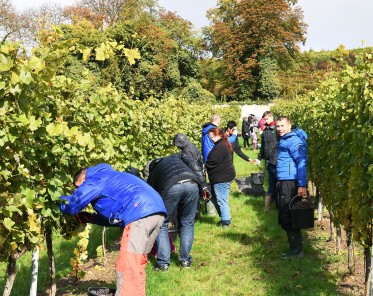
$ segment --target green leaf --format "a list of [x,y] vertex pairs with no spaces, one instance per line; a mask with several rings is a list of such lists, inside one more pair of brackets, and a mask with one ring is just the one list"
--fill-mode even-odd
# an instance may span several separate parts
[[51,150],[53,154],[58,154],[62,152],[63,150],[61,146],[57,145],[53,146],[52,150]]
[[10,232],[12,229],[12,228],[15,224],[16,223],[9,218],[7,216],[5,219],[4,217],[3,224]]
[[20,76],[20,80],[24,83],[28,85],[33,81],[33,80],[32,76],[30,72],[27,72],[23,70],[21,70]]
[[24,94],[26,93],[22,93],[22,95],[21,93],[18,99],[18,103],[21,110],[25,113],[27,113],[28,110],[30,106],[29,105],[29,101],[26,95]]
[[33,73],[38,73],[45,68],[45,62],[41,59],[33,55],[30,60],[28,66],[32,69]]
[[14,65],[13,60],[6,57],[5,55],[1,54],[0,55],[0,71],[5,72],[5,71],[9,71],[13,66]]
[[20,78],[18,74],[14,72],[12,72],[11,77],[11,82],[12,84],[16,84],[20,82]]
[[29,125],[30,122],[28,118],[27,118],[25,114],[20,114],[22,115],[18,116],[17,120],[20,124],[20,126],[25,126]]
[[83,61],[86,62],[87,62],[91,54],[92,50],[91,48],[87,48],[82,51],[83,55]]
[[98,48],[95,48],[96,56],[96,60],[99,61],[104,61],[106,58],[106,48],[104,44],[100,44],[102,45]]
[[29,120],[29,128],[31,131],[35,131],[36,130],[41,126],[42,122],[40,118],[36,119],[35,116],[31,116]]
[[62,122],[64,123],[51,123],[47,125],[46,129],[50,136],[55,136],[63,134],[68,128],[66,123]]
[[8,211],[13,213],[14,212],[20,213],[18,214],[22,215],[22,211],[16,206],[14,205],[10,205],[6,207],[7,211]]
[[50,208],[43,208],[41,213],[43,213],[41,214],[45,217],[50,217],[52,216],[52,212]]
[[136,63],[136,59],[140,59],[141,57],[139,50],[137,48],[133,49],[123,48],[123,52],[127,58],[130,64],[132,65]]

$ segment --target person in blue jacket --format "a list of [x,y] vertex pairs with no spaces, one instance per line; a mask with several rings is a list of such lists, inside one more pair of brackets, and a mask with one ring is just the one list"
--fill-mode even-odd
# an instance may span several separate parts
[[[214,114],[211,118],[209,123],[204,124],[202,128],[202,152],[203,162],[204,164],[207,160],[208,155],[215,145],[209,134],[210,130],[214,128],[219,128],[221,121],[220,117],[218,114]],[[232,146],[236,140],[238,136],[238,133],[237,126],[229,136],[228,141]]]
[[[81,223],[92,223],[105,226],[111,226],[124,227],[116,269],[117,279],[117,291],[115,295],[145,295],[147,255],[150,251],[162,226],[166,213],[165,205],[160,195],[150,186],[145,182],[132,174],[116,171],[108,164],[100,164],[95,166],[80,169],[74,177],[74,184],[77,188],[71,196],[61,196],[61,202],[60,209],[64,214],[75,215]],[[90,204],[97,213],[80,212]]]
[[282,116],[276,122],[276,128],[280,139],[278,145],[276,170],[277,174],[279,199],[279,208],[278,221],[282,228],[286,231],[290,248],[288,252],[282,254],[282,258],[297,257],[303,257],[302,242],[302,235],[300,229],[294,229],[291,220],[289,205],[292,198],[296,196],[303,198],[307,196],[307,164],[308,156],[306,139],[307,135],[303,130],[299,129],[291,130],[292,125],[289,118]]
[[215,115],[211,116],[210,121],[202,126],[202,151],[203,163],[205,163],[207,159],[207,157],[209,153],[215,145],[211,138],[210,139],[209,131],[213,128],[219,127],[221,122],[220,117],[218,114],[213,114]]
[[[210,122],[207,123],[203,125],[202,130],[202,153],[203,163],[205,164],[207,160],[209,154],[212,149],[214,148],[215,144],[213,140],[211,138],[209,133],[211,129],[215,128],[219,128],[221,121],[220,117],[217,113],[210,117]],[[206,204],[207,212],[209,216],[215,216],[216,214],[215,207],[210,200]],[[234,143],[237,138],[238,133],[238,129],[235,129],[233,134],[229,136],[228,141],[231,145]]]

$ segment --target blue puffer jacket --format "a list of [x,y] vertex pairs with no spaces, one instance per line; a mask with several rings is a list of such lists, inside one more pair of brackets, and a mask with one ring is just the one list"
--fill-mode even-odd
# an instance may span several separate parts
[[209,130],[213,128],[216,128],[217,126],[211,123],[207,123],[203,125],[202,130],[202,152],[203,162],[205,163],[207,159],[207,157],[209,153],[212,149],[214,147],[214,143],[211,139],[209,135]]
[[[203,125],[202,134],[202,152],[203,162],[205,163],[207,160],[208,155],[213,148],[214,148],[215,144],[211,139],[209,135],[209,133],[210,129],[214,128],[218,127],[217,126],[211,123],[207,123]],[[229,144],[233,144],[237,138],[237,135],[234,135],[234,134],[228,137]]]
[[307,145],[306,143],[307,135],[304,131],[300,129],[296,129],[286,134],[280,138],[278,145],[278,156],[276,170],[277,168],[277,177],[279,181],[288,180],[296,180],[298,187],[307,187]]
[[154,189],[141,179],[131,174],[115,171],[109,164],[100,164],[96,166],[89,167],[86,172],[86,179],[83,184],[76,189],[72,196],[61,196],[61,200],[67,202],[62,202],[60,206],[61,211],[66,214],[76,214],[83,210],[90,202],[97,213],[94,217],[92,223],[106,226],[125,226],[130,223],[137,220],[156,213],[166,213],[164,203],[160,195]]

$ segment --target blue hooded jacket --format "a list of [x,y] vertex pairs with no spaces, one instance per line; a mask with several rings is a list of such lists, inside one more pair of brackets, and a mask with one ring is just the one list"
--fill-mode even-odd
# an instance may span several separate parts
[[298,187],[307,187],[307,160],[308,156],[306,138],[307,140],[307,135],[304,131],[300,129],[296,129],[288,133],[281,137],[278,146],[278,156],[276,169],[277,171],[277,177],[279,181],[290,180],[296,180]]
[[[210,137],[209,132],[212,128],[217,128],[217,126],[211,123],[207,123],[203,125],[202,134],[202,152],[203,162],[204,164],[207,160],[208,155],[213,148],[214,148],[215,144]],[[233,144],[237,138],[237,135],[234,134],[230,136],[229,135],[228,140],[230,144]]]
[[128,173],[115,171],[109,164],[100,164],[89,168],[86,171],[86,179],[75,191],[71,196],[61,196],[62,202],[60,206],[61,211],[66,214],[76,214],[83,210],[90,202],[97,213],[94,217],[92,223],[106,226],[125,226],[130,223],[137,220],[156,213],[166,213],[164,203],[160,195],[154,189],[141,179]]

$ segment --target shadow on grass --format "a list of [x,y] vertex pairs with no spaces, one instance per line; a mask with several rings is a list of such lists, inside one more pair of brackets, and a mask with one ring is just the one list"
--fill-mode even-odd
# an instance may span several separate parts
[[213,225],[216,225],[217,221],[216,223],[216,217],[218,216],[211,216],[203,215],[205,216],[200,216],[196,222],[197,223],[201,223]]

